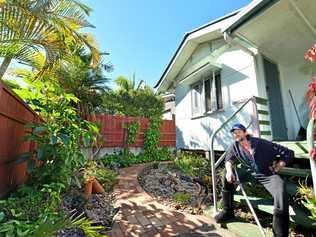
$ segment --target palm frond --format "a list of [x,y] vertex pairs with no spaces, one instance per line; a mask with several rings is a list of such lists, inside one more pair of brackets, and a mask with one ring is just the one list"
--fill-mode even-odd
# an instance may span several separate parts
[[[91,10],[89,7],[79,1],[71,0],[7,0],[0,2],[0,48],[2,48],[2,52],[1,56],[9,56],[21,60],[28,60],[25,62],[30,63],[30,56],[34,55],[35,51],[41,52],[45,51],[45,63],[40,71],[40,75],[51,68],[59,60],[63,54],[68,54],[68,44],[71,43],[78,45],[86,45],[92,53],[92,64],[95,65],[99,62],[100,58],[97,48],[90,38],[83,34],[77,31],[83,27],[91,26],[85,18]],[[20,45],[20,51],[11,52],[10,55],[5,55],[4,47],[8,47],[11,44],[10,48],[16,48],[16,45]]]
[[0,44],[0,57],[10,57],[24,62],[35,68],[39,69],[43,67],[45,58],[38,48],[32,45],[20,44],[17,43],[13,44],[3,43],[5,44]]

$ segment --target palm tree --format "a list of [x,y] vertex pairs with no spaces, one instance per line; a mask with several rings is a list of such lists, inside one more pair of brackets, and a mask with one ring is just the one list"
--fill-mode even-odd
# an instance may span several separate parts
[[13,58],[24,62],[35,68],[40,69],[38,76],[40,76],[54,65],[54,63],[60,59],[63,54],[67,54],[68,46],[70,43],[84,45],[88,47],[92,54],[92,64],[96,65],[99,60],[99,54],[89,35],[81,33],[78,30],[84,27],[92,27],[86,19],[92,9],[76,0],[0,0],[0,57],[5,57],[0,67],[0,79],[2,78]]
[[54,68],[52,76],[57,79],[60,85],[64,88],[66,92],[74,94],[79,100],[78,107],[78,111],[81,117],[86,119],[88,115],[96,111],[102,102],[103,94],[109,90],[108,84],[109,78],[105,77],[102,70],[108,71],[112,70],[109,64],[105,64],[100,61],[96,66],[92,67],[90,64],[92,57],[91,53],[86,52],[86,51],[83,47],[75,48],[73,46],[73,54],[69,57],[67,61],[64,61]]

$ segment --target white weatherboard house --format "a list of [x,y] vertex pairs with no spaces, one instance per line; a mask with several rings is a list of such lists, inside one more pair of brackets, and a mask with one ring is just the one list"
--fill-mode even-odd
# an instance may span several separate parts
[[294,140],[300,127],[289,93],[291,89],[303,126],[307,123],[307,109],[304,103],[304,94],[311,79],[313,72],[312,64],[304,60],[304,53],[316,42],[316,0],[255,0],[242,9],[211,22],[185,34],[182,41],[162,75],[156,86],[158,92],[166,92],[175,94],[176,108],[177,148],[209,150],[211,134],[250,98],[254,96],[268,100],[261,100],[257,99],[257,103],[249,102],[236,116],[218,135],[215,141],[216,146],[220,151],[231,142],[228,126],[237,121],[244,123],[256,135],[260,135],[273,140]]

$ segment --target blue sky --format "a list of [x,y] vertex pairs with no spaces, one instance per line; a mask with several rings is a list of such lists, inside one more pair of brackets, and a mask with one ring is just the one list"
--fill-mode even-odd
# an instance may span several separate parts
[[193,1],[181,0],[93,0],[81,0],[94,9],[88,20],[97,28],[87,30],[93,33],[98,43],[101,50],[109,52],[109,59],[114,66],[114,71],[107,75],[113,79],[120,75],[131,77],[135,72],[137,80],[145,80],[148,85],[153,86],[160,77],[162,73],[182,39],[185,33],[208,22],[242,7],[249,3],[251,0],[197,0]]

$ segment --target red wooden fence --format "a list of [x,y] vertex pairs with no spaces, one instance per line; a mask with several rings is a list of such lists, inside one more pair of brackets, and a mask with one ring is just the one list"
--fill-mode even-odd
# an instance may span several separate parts
[[[140,125],[139,131],[136,137],[136,142],[129,146],[134,147],[142,147],[144,143],[144,133],[148,126],[148,119],[145,118],[124,116],[106,115],[96,115],[94,119],[90,116],[90,120],[95,120],[100,123],[101,127],[100,132],[104,139],[103,147],[123,147],[124,137],[124,124],[133,121],[138,121]],[[176,143],[176,137],[175,120],[163,120],[161,124],[160,133],[161,133],[160,142],[159,146],[164,147],[175,147]]]
[[34,143],[27,141],[23,141],[24,136],[28,130],[25,125],[32,122],[39,121],[39,118],[36,113],[8,88],[4,84],[0,82],[0,197],[4,195],[13,188],[25,181],[27,177],[26,168],[26,163],[16,164],[17,156],[22,153],[32,151],[34,148]]

